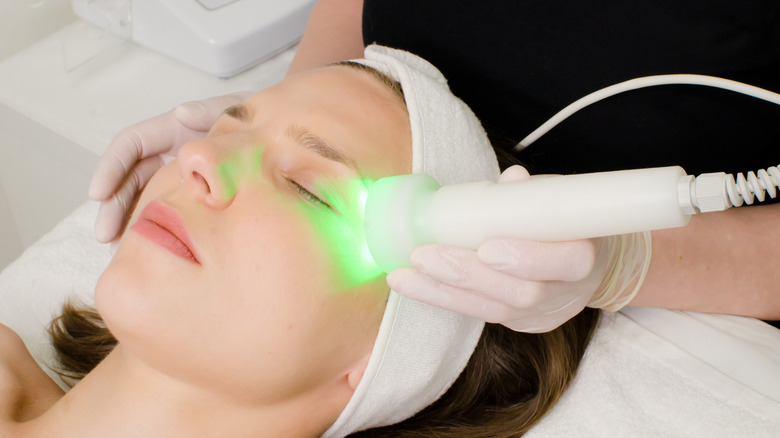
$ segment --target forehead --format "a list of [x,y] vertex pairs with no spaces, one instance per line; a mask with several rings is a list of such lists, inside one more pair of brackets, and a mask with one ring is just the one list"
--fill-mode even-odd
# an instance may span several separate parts
[[348,66],[336,65],[313,70],[291,76],[278,84],[255,95],[247,101],[249,111],[260,111],[282,123],[296,123],[327,139],[343,152],[359,163],[369,178],[375,169],[377,176],[411,172],[411,134],[408,114],[402,97],[384,82],[371,73]]
[[406,112],[406,107],[399,85],[395,86],[392,79],[373,69],[356,63],[343,63],[311,70],[295,74],[288,77],[283,81],[268,89],[290,94],[296,94],[304,90],[308,93],[315,93],[322,96],[337,95],[341,96],[353,105],[365,104],[370,105],[377,104],[376,100],[382,100],[385,105],[393,106]]

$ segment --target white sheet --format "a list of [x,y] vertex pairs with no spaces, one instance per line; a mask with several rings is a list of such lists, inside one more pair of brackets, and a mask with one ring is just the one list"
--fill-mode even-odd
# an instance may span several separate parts
[[[718,315],[703,315],[654,309],[625,309],[619,313],[605,313],[574,383],[555,407],[527,436],[532,438],[569,437],[729,437],[777,437],[780,430],[780,399],[775,398],[779,391],[780,365],[776,360],[780,347],[780,331],[755,319]],[[687,350],[675,344],[684,338],[696,339],[700,344]],[[761,339],[769,340],[770,344],[739,341],[741,336],[754,334]],[[667,338],[649,330],[660,326],[671,335]],[[763,387],[752,388],[749,382],[764,382]],[[765,347],[770,347],[771,354],[761,354]],[[730,331],[725,337],[724,327]],[[731,359],[724,362],[717,357]],[[729,366],[728,361],[739,366]]]
[[[625,309],[620,313],[605,313],[574,384],[550,413],[526,436],[534,438],[569,437],[733,437],[737,436],[776,437],[780,428],[780,331],[759,321],[747,318],[647,309]],[[52,355],[44,329],[68,296],[91,304],[95,282],[110,259],[107,246],[96,243],[91,235],[98,204],[89,201],[70,215],[0,274],[0,321],[19,333],[37,360],[45,366],[51,363]]]

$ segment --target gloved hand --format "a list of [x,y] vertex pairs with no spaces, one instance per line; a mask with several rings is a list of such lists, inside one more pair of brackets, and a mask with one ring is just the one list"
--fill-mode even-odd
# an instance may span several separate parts
[[[494,323],[500,323],[517,331],[539,333],[553,330],[581,311],[586,306],[616,311],[632,300],[643,282],[650,260],[650,233],[633,234],[564,242],[539,242],[508,238],[485,241],[476,251],[436,244],[421,245],[411,253],[412,268],[399,268],[388,274],[387,281],[391,288],[400,294],[436,306]],[[498,182],[508,182],[530,178],[528,172],[520,166],[512,166],[501,175]]]
[[252,94],[248,92],[241,92],[182,104],[168,112],[123,129],[115,136],[100,159],[94,172],[89,189],[89,197],[101,203],[95,226],[95,235],[98,241],[106,243],[117,239],[120,235],[140,193],[157,170],[174,158],[182,145],[192,140],[205,137],[211,127],[226,108],[244,101]]

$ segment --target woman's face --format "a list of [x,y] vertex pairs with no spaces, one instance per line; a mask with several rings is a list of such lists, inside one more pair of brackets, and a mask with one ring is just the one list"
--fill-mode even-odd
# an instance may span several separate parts
[[[148,184],[129,223],[129,229],[96,289],[97,308],[122,347],[148,364],[176,378],[243,399],[261,401],[284,400],[337,377],[366,362],[377,333],[388,291],[383,275],[358,285],[344,281],[332,237],[324,235],[319,219],[338,220],[355,208],[357,200],[349,188],[358,177],[372,179],[411,171],[411,133],[403,100],[370,74],[344,65],[301,73],[252,96],[244,105],[227,110],[204,139],[185,144],[176,160],[163,167]],[[340,199],[328,208],[310,195],[323,199]],[[178,239],[161,229],[171,229]]]

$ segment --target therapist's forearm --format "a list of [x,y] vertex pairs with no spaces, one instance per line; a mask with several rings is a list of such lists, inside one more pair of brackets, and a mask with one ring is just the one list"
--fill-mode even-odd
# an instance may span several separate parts
[[773,205],[733,208],[724,212],[694,215],[687,227],[653,232],[653,255],[648,274],[639,294],[629,305],[742,315],[766,319],[780,319],[780,204]]
[[363,57],[362,16],[363,0],[320,0],[314,7],[306,29],[287,74],[295,73],[324,65],[332,62]]

